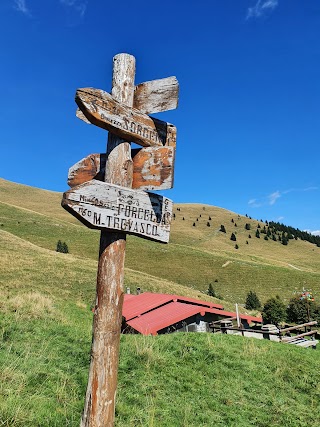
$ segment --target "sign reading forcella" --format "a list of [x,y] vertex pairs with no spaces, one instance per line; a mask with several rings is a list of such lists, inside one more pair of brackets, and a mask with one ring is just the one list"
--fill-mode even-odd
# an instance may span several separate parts
[[92,180],[75,187],[63,194],[62,205],[63,207],[88,227],[103,230],[121,231],[159,242],[168,243],[172,218],[173,202],[169,199],[160,195],[132,189],[95,180]]
[[109,131],[123,139],[134,142],[144,147],[153,146],[175,146],[176,142],[176,127],[166,122],[150,117],[134,108],[131,108],[117,101],[109,94],[102,90],[91,88],[83,88],[77,90],[75,100],[81,111],[90,122]]

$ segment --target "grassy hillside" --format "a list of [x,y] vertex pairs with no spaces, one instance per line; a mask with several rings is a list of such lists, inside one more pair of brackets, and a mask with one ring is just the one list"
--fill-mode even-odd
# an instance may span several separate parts
[[[315,292],[320,291],[320,248],[307,242],[290,240],[288,247],[271,240],[257,239],[254,234],[259,222],[217,207],[205,205],[176,205],[174,209],[175,217],[173,222],[170,243],[164,245],[128,235],[126,267],[133,270],[178,284],[202,292],[207,290],[209,283],[213,283],[215,289],[226,301],[243,303],[249,289],[256,290],[262,302],[271,295],[279,294],[284,298],[290,298],[293,292],[303,287],[312,288]],[[59,239],[67,242],[71,254],[87,259],[97,260],[99,232],[86,228],[60,207],[61,195],[0,180],[0,229],[4,230],[43,248],[54,250]],[[229,239],[232,232],[236,234],[238,249],[234,249],[235,243]],[[221,224],[225,224],[226,234],[219,231]],[[134,283],[128,277],[128,282],[134,286],[141,286],[140,282]],[[244,229],[246,222],[252,226],[250,232]]]
[[[14,184],[0,179],[0,425],[9,427],[37,427],[78,426],[83,406],[90,356],[92,313],[90,308],[95,296],[96,259],[99,233],[88,229],[59,207],[61,195]],[[192,427],[197,426],[318,426],[320,422],[319,352],[265,341],[209,334],[177,334],[156,337],[122,336],[116,421],[116,426]],[[255,241],[246,246],[240,242],[247,238],[242,226],[248,219],[218,208],[196,205],[180,205],[175,207],[176,218],[173,224],[172,243],[163,245],[132,237],[128,238],[125,278],[126,285],[151,291],[173,293],[211,300],[200,291],[207,288],[209,281],[225,298],[223,303],[227,309],[233,309],[233,301],[244,299],[247,289],[256,289],[264,299],[274,292],[289,296],[293,285],[319,286],[319,252],[312,245],[297,241],[283,248],[275,242]],[[240,247],[237,251],[229,238],[233,225],[231,218],[237,221],[237,239]],[[71,253],[62,255],[54,250],[59,239],[67,242]],[[222,222],[228,232],[223,236],[218,230]],[[209,228],[203,212],[212,218]]]

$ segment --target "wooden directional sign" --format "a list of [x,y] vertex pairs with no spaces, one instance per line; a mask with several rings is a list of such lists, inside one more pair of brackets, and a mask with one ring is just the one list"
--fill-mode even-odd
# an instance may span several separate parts
[[152,193],[147,193],[143,191],[129,189],[125,187],[115,185],[95,180],[91,180],[64,193],[61,205],[78,219],[86,225],[91,228],[120,231],[160,242],[167,243],[169,238],[173,204],[171,200],[165,197]]
[[[132,188],[144,190],[161,190],[173,188],[175,147],[147,147],[139,149],[132,149],[133,171],[133,177]],[[68,178],[68,186],[74,187],[92,179],[103,181],[105,173],[106,156],[105,152],[100,154],[92,154],[82,159],[69,169]]]
[[152,118],[136,109],[127,106],[117,101],[108,93],[98,89],[91,88],[77,89],[75,100],[82,112],[90,122],[109,131],[123,139],[134,142],[145,147],[152,146],[172,146],[176,144],[176,129],[174,125]]
[[178,97],[179,85],[176,77],[170,77],[166,78],[145,82],[135,86],[134,99],[133,107],[146,114],[162,112],[177,108],[178,102]]
[[[149,114],[167,111],[177,108],[178,100],[179,84],[175,76],[161,79],[145,82],[135,86],[134,94],[133,107],[137,109],[142,113]],[[76,112],[76,116],[88,124],[92,124],[91,123],[78,107]]]

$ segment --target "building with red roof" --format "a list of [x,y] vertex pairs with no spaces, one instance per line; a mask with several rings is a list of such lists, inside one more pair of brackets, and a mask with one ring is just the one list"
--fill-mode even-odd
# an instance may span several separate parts
[[[154,335],[179,331],[189,331],[206,332],[210,332],[209,323],[223,319],[236,318],[236,313],[223,310],[223,306],[215,303],[174,295],[149,293],[149,291],[138,295],[125,294],[123,309],[123,322],[122,329],[123,333],[140,333],[144,335]],[[239,317],[244,328],[248,328],[251,322],[262,323],[262,319],[257,317],[240,314]]]

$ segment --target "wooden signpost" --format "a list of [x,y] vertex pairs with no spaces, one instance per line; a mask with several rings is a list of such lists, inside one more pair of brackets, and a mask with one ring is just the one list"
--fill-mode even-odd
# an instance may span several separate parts
[[[123,297],[124,266],[126,234],[131,234],[164,243],[168,242],[172,215],[172,201],[155,193],[148,193],[143,190],[172,188],[173,182],[173,175],[176,139],[176,128],[172,125],[150,117],[146,114],[175,109],[178,101],[178,83],[175,77],[167,78],[134,85],[135,69],[135,58],[127,54],[119,54],[113,58],[113,77],[111,94],[94,88],[79,89],[76,93],[76,101],[80,109],[76,113],[78,117],[88,123],[92,123],[109,131],[106,154],[92,154],[69,169],[68,183],[72,188],[63,195],[62,206],[87,226],[101,230],[92,344],[88,384],[81,427],[110,427],[114,425],[115,402],[116,393]],[[130,142],[134,142],[145,147],[138,150],[131,150]]]

